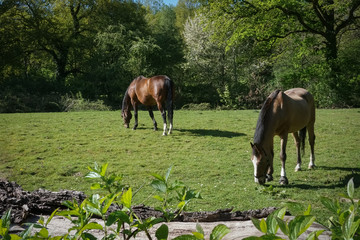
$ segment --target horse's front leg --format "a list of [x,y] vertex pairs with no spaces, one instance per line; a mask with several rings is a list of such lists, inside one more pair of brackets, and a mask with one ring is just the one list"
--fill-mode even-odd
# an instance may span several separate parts
[[288,180],[286,176],[285,166],[286,158],[286,149],[288,134],[286,133],[285,135],[281,137],[281,149],[280,153],[281,165],[281,174],[279,183],[283,185],[287,185],[288,184]]
[[163,129],[163,136],[166,136],[167,135],[166,131],[167,127],[166,114],[166,112],[163,106],[163,105],[158,103],[158,108],[161,113],[163,120],[164,124]]
[[314,169],[316,167],[315,164],[315,157],[314,150],[315,140],[314,127],[314,123],[310,124],[308,127],[309,142],[311,150],[310,155],[310,162],[308,166],[308,169]]
[[268,182],[273,181],[273,176],[272,176],[274,171],[273,166],[273,158],[274,156],[273,149],[271,149],[271,157],[270,157],[268,170],[266,176],[266,181]]
[[151,118],[153,122],[154,126],[154,127],[155,132],[158,128],[157,127],[157,123],[154,117],[153,111],[151,106],[149,106],[148,109],[149,115]]
[[135,123],[133,129],[133,130],[137,130],[136,129],[138,126],[138,107],[136,103],[133,104],[134,114]]
[[300,171],[301,171],[301,157],[300,144],[301,146],[300,139],[298,133],[299,132],[295,132],[291,135],[293,135],[295,144],[296,145],[297,159],[297,164],[295,168],[295,172]]

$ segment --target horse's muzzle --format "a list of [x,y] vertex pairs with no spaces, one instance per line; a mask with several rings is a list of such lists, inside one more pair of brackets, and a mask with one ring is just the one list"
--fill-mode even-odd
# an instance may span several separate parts
[[263,177],[259,177],[259,178],[255,176],[254,177],[255,183],[257,183],[261,185],[264,185],[265,184],[265,180],[266,180],[265,176]]

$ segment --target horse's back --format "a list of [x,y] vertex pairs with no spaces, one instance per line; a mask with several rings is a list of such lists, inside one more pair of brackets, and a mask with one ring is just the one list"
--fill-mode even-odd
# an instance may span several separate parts
[[282,117],[286,123],[289,132],[294,132],[299,130],[311,123],[315,122],[315,109],[313,96],[305,89],[301,88],[294,88],[286,91],[281,94],[282,108]]

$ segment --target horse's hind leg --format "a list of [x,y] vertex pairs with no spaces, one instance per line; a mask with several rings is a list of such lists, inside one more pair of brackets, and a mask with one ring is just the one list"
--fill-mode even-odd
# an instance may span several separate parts
[[136,129],[138,126],[138,108],[137,104],[134,104],[133,107],[134,111],[134,115],[135,123],[133,129],[133,130],[137,130]]
[[299,132],[295,132],[293,133],[292,133],[296,147],[297,157],[297,164],[295,168],[296,173],[297,171],[301,171],[301,160],[300,143],[300,139],[298,133]]
[[168,115],[169,125],[169,129],[168,134],[171,134],[172,133],[173,125],[173,111],[172,107],[168,109]]
[[288,180],[286,176],[285,168],[286,158],[287,158],[286,153],[286,149],[288,134],[286,133],[285,135],[281,137],[281,148],[280,157],[282,166],[281,169],[281,175],[279,183],[285,185],[289,184],[288,183]]
[[314,128],[314,124],[310,124],[310,126],[308,126],[309,142],[311,151],[310,156],[310,161],[308,167],[310,169],[314,169],[315,167],[315,158],[314,151],[315,139]]
[[164,125],[163,130],[163,134],[164,136],[167,135],[166,131],[167,127],[166,114],[166,112],[163,106],[163,105],[158,103],[158,108],[161,113],[163,119]]
[[157,128],[157,123],[154,117],[153,111],[151,106],[149,106],[148,109],[149,115],[151,118],[153,122],[154,126],[154,129],[156,132]]

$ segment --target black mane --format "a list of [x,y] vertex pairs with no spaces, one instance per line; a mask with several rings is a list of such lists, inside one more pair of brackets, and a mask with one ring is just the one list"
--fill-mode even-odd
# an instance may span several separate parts
[[128,103],[127,98],[129,97],[128,94],[128,89],[127,89],[124,95],[122,103],[122,112],[126,111],[124,110],[128,108]]
[[272,92],[270,96],[266,99],[261,109],[257,123],[255,132],[254,137],[254,143],[260,143],[263,139],[265,131],[265,122],[267,122],[269,114],[268,113],[271,108],[272,103],[277,96],[280,91],[281,90],[277,90],[273,92]]

